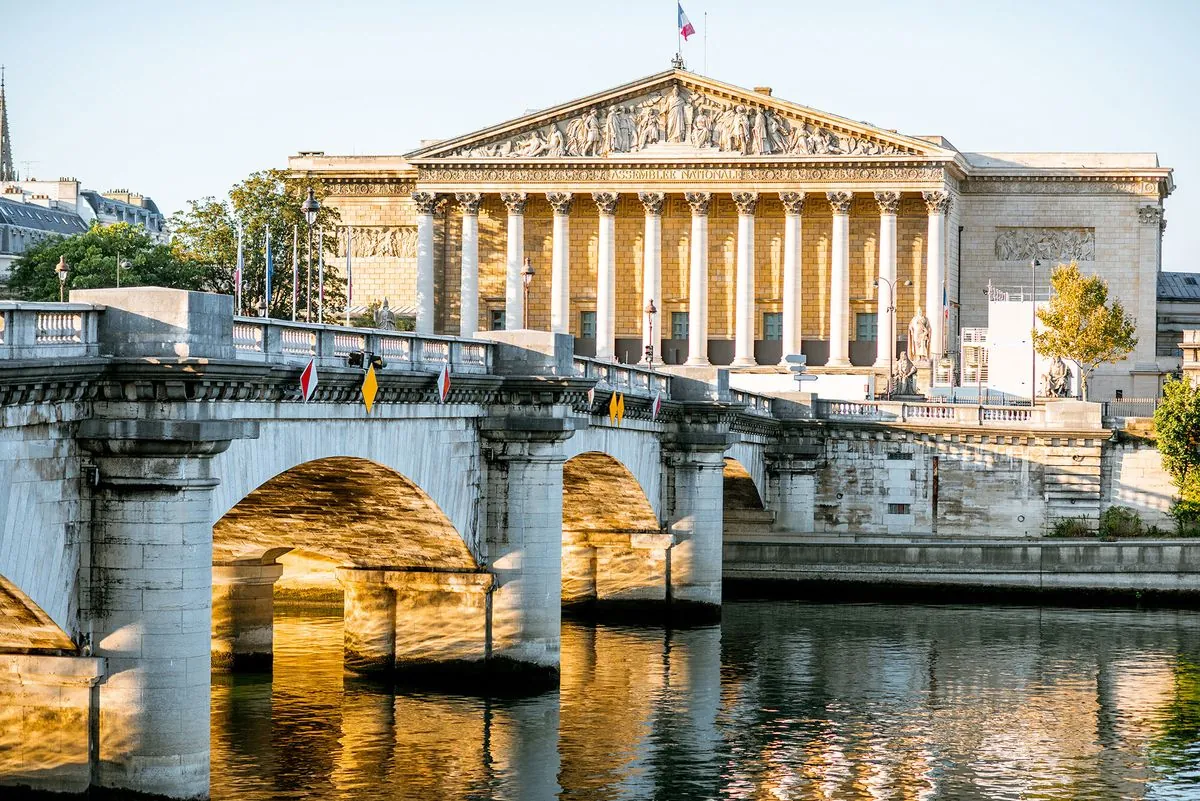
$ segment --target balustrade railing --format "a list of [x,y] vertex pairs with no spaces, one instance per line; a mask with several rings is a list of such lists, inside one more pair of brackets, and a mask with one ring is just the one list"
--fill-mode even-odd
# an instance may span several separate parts
[[574,357],[575,371],[577,376],[596,380],[598,388],[644,397],[661,396],[663,400],[670,399],[671,376],[639,366],[608,362],[585,357]]
[[730,398],[733,402],[745,404],[748,412],[766,416],[772,416],[772,398],[759,394],[737,390],[730,390]]
[[233,341],[236,358],[258,362],[278,361],[302,363],[314,357],[320,366],[342,366],[350,352],[365,351],[384,357],[387,370],[405,370],[421,372],[438,372],[448,363],[452,373],[491,373],[493,356],[492,343],[402,332],[362,329],[256,318],[238,317],[233,324]]
[[1010,425],[1024,427],[1040,427],[1046,425],[1045,406],[1031,407],[933,403],[914,403],[879,401],[858,401],[816,400],[816,418],[834,421],[884,422],[911,422],[934,426],[941,425]]
[[99,308],[88,304],[0,302],[0,359],[62,358],[96,356],[99,352],[97,329]]

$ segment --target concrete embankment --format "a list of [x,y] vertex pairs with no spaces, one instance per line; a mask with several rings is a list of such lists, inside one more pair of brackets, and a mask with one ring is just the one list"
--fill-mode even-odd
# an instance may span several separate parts
[[1128,540],[1114,543],[1088,540],[881,538],[826,537],[790,535],[728,537],[724,543],[724,579],[727,597],[767,594],[831,597],[927,597],[942,600],[989,596],[1039,596],[1043,599],[1090,602],[1108,598],[1200,605],[1200,540]]

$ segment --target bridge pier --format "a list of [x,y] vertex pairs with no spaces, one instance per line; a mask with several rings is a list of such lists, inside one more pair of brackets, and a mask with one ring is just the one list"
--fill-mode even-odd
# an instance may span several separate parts
[[283,566],[274,562],[266,564],[256,561],[247,563],[217,564],[212,566],[212,637],[211,641],[212,669],[218,671],[244,670],[271,671],[273,661],[273,587],[283,573]]
[[767,455],[768,484],[770,493],[769,506],[775,513],[772,529],[776,531],[807,532],[814,530],[816,490],[816,461],[820,452],[820,446],[810,437],[781,436],[775,447]]
[[207,798],[209,786],[209,728],[212,549],[211,492],[217,482],[209,473],[209,459],[249,428],[244,424],[217,422],[92,419],[81,424],[79,438],[94,455],[96,473],[91,515],[91,564],[81,612],[96,656],[107,659],[107,676],[99,692],[99,738],[92,784],[103,788],[178,798]]

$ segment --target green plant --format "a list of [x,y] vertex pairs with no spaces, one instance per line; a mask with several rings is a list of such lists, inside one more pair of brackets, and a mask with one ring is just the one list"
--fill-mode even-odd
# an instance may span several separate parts
[[1055,522],[1052,528],[1049,536],[1056,538],[1077,538],[1090,537],[1095,534],[1088,525],[1086,520],[1082,518],[1064,518]]
[[1145,527],[1141,518],[1136,511],[1128,507],[1120,506],[1111,506],[1100,516],[1099,527],[1099,534],[1101,538],[1121,538],[1142,536],[1145,532]]
[[1181,537],[1195,537],[1200,536],[1200,501],[1181,498],[1173,503],[1170,512],[1176,524],[1176,534]]

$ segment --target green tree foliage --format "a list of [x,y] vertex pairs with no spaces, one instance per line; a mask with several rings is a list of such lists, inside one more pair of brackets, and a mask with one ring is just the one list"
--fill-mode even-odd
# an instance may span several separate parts
[[1200,525],[1200,389],[1187,379],[1167,381],[1163,387],[1163,396],[1154,416],[1157,446],[1164,466],[1181,494],[1171,511],[1182,533],[1186,533]]
[[1122,359],[1136,347],[1135,324],[1125,312],[1119,299],[1109,300],[1107,283],[1097,275],[1083,276],[1075,262],[1055,267],[1051,277],[1052,296],[1048,308],[1038,309],[1037,316],[1045,328],[1033,335],[1037,352],[1047,356],[1057,356],[1077,362],[1081,369],[1081,394],[1086,401],[1088,378],[1101,363],[1113,363]]
[[73,236],[48,238],[28,249],[15,263],[9,282],[9,291],[17,298],[32,301],[58,301],[60,282],[55,269],[61,257],[65,257],[68,268],[65,290],[113,287],[118,285],[118,261],[128,262],[130,266],[120,270],[120,286],[159,286],[193,290],[209,290],[211,277],[205,265],[180,257],[169,246],[156,243],[143,227],[122,223],[109,226],[94,224],[87,232]]
[[209,197],[189,202],[189,208],[172,216],[173,245],[181,257],[206,265],[211,274],[213,291],[234,295],[239,219],[242,225],[244,261],[242,314],[256,315],[264,294],[266,230],[270,227],[273,268],[270,317],[291,318],[292,308],[292,262],[294,231],[298,234],[299,285],[297,319],[306,320],[307,280],[307,225],[300,207],[310,186],[321,205],[313,231],[312,303],[314,321],[318,310],[319,231],[323,229],[326,264],[325,285],[325,321],[334,323],[342,319],[346,286],[339,267],[334,267],[337,228],[340,218],[337,210],[323,203],[327,193],[319,180],[291,177],[282,170],[256,172],[232,188],[227,201]]

